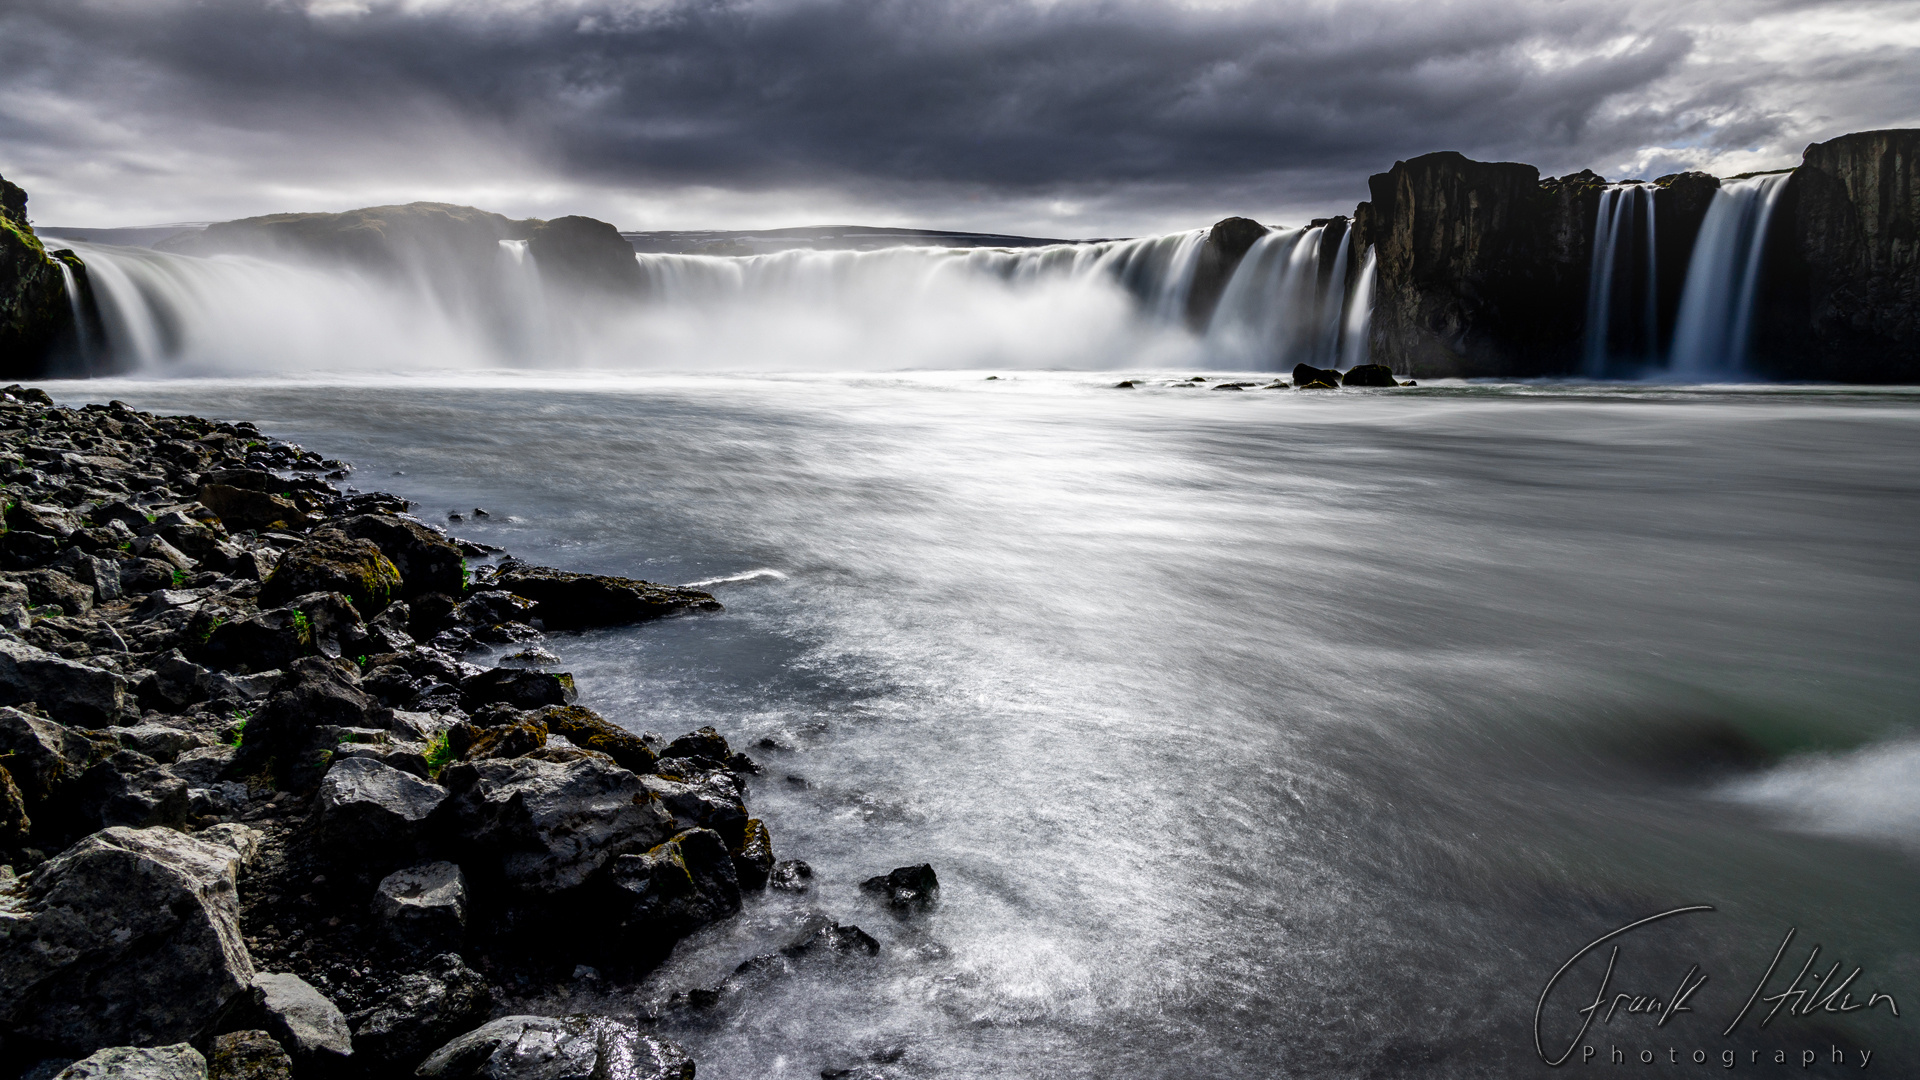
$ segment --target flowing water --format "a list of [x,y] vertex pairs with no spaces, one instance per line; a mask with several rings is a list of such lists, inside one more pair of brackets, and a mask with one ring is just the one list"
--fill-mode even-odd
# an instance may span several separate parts
[[[1888,391],[1473,385],[1332,394],[1112,388],[1113,376],[1026,372],[458,377],[321,382],[124,380],[56,385],[55,396],[240,418],[359,465],[353,483],[415,498],[424,517],[486,506],[462,531],[540,563],[714,586],[724,613],[554,638],[587,703],[629,727],[675,733],[710,723],[764,762],[749,802],[770,824],[779,856],[815,866],[813,893],[758,897],[739,918],[685,942],[646,990],[653,1006],[795,936],[821,914],[861,925],[884,943],[881,956],[731,990],[708,1010],[665,1009],[662,1028],[696,1052],[701,1078],[819,1077],[825,1069],[894,1077],[1468,1077],[1541,1075],[1533,1017],[1546,980],[1585,943],[1629,922],[1688,905],[1713,905],[1622,937],[1612,989],[1669,998],[1694,964],[1710,976],[1669,1024],[1628,1006],[1575,1037],[1608,955],[1591,953],[1542,1013],[1546,1049],[1582,1042],[1689,1074],[1802,1075],[1799,1056],[1871,1053],[1879,1075],[1914,1075],[1920,1054],[1920,790],[1914,775],[1920,632],[1920,394]],[[1850,970],[1854,1004],[1891,992],[1900,1007],[1747,1019],[1722,1036],[1790,926],[1799,933],[1771,987],[1779,991],[1813,942]],[[863,877],[925,860],[944,889],[932,914],[897,919],[856,889]]]
[[1691,254],[1670,351],[1669,366],[1675,376],[1696,380],[1739,375],[1748,358],[1755,302],[1763,268],[1763,256],[1773,211],[1792,174],[1780,173],[1724,183],[1713,196]]
[[1594,377],[1606,376],[1615,362],[1627,358],[1644,362],[1656,356],[1659,348],[1657,250],[1655,185],[1636,182],[1608,186],[1600,194],[1591,251],[1584,350],[1586,373]]

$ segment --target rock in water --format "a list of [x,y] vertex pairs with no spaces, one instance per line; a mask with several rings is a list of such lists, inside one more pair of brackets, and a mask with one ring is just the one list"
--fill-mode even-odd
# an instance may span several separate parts
[[208,1064],[204,1057],[188,1043],[148,1048],[118,1046],[100,1050],[81,1060],[74,1062],[57,1075],[56,1080],[209,1080]]
[[0,897],[0,1024],[15,1034],[81,1053],[103,1045],[168,1043],[199,1037],[233,1000],[250,989],[254,973],[238,924],[236,874],[241,855],[236,850],[163,828],[135,830],[122,827],[91,834],[35,872],[23,900]]
[[411,1070],[422,1058],[457,1034],[484,1020],[490,1008],[490,990],[486,979],[465,964],[457,954],[447,953],[434,957],[421,971],[400,975],[372,1006],[350,1017],[356,1052],[366,1066]]
[[939,884],[933,868],[928,863],[913,866],[897,868],[885,875],[866,879],[861,886],[862,891],[884,895],[892,907],[903,910],[924,910],[931,907],[938,899]]
[[671,817],[634,773],[590,758],[560,764],[518,757],[453,765],[442,774],[450,795],[436,815],[435,830],[451,845],[466,852],[461,861],[467,869],[522,891],[550,894],[582,886],[598,868],[619,855],[647,851],[670,835]]
[[678,1045],[655,1036],[642,1034],[632,1022],[597,1016],[576,1015],[559,1017],[510,1016],[497,1019],[444,1045],[424,1062],[415,1074],[428,1080],[676,1080],[694,1080],[695,1064]]
[[333,1070],[353,1054],[352,1034],[341,1011],[309,983],[294,974],[262,973],[255,976],[252,983],[261,996],[256,1013],[261,1027],[273,1036],[303,1069]]
[[1292,373],[1292,384],[1297,390],[1318,383],[1336,387],[1341,384],[1341,373],[1332,369],[1320,369],[1303,363],[1296,365]]
[[613,861],[609,877],[620,913],[623,945],[646,963],[665,957],[675,940],[708,923],[740,910],[740,890],[733,862],[724,842],[712,831],[693,828],[640,855],[624,855]]
[[550,629],[569,629],[621,625],[690,610],[719,610],[720,605],[710,594],[697,590],[618,577],[575,573],[542,567],[515,565],[503,570],[495,579],[494,586],[535,602],[535,615]]
[[293,1062],[283,1047],[267,1031],[254,1029],[228,1033],[216,1037],[213,1041],[207,1070],[208,1080],[292,1080]]
[[747,820],[742,845],[732,855],[742,890],[756,891],[765,888],[775,862],[770,832],[764,822],[757,818]]
[[1341,377],[1341,385],[1353,387],[1395,387],[1399,385],[1393,376],[1391,368],[1377,364],[1356,365]]

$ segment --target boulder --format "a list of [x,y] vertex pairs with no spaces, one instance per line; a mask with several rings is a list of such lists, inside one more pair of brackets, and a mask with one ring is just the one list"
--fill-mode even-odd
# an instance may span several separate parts
[[52,568],[10,573],[7,578],[22,585],[27,589],[30,604],[36,608],[57,607],[63,614],[80,615],[92,610],[95,602],[95,594],[90,584],[83,583],[67,573]]
[[321,655],[332,657],[365,655],[369,649],[376,647],[364,625],[359,610],[349,598],[339,592],[316,592],[298,596],[284,605],[303,618],[309,631],[312,649]]
[[716,771],[685,780],[655,775],[643,776],[641,782],[671,815],[677,829],[706,828],[717,832],[732,849],[744,845],[747,814],[736,780],[725,771]]
[[69,661],[19,641],[0,639],[0,704],[10,705],[33,701],[57,721],[87,727],[104,727],[114,722],[127,711],[130,701],[125,680],[121,676],[95,667]]
[[16,631],[28,629],[32,624],[30,595],[24,585],[16,581],[0,579],[0,628]]
[[580,1015],[552,1017],[518,1015],[499,1018],[444,1045],[420,1065],[415,1075],[432,1080],[642,1080],[694,1080],[695,1064],[677,1045],[655,1036],[641,1033],[633,1022],[605,1017]]
[[623,855],[612,862],[607,881],[613,893],[623,947],[646,964],[664,958],[675,940],[710,922],[737,912],[741,904],[740,888],[730,853],[721,837],[709,830],[692,828],[642,854]]
[[770,832],[761,819],[751,819],[746,822],[743,842],[732,854],[736,875],[742,890],[755,891],[765,888],[774,865],[774,856]]
[[573,629],[626,624],[689,610],[720,610],[720,605],[710,594],[696,590],[619,577],[575,573],[511,563],[494,578],[494,586],[535,602],[534,614],[548,629]]
[[485,726],[459,722],[448,729],[448,748],[455,759],[472,761],[493,758],[516,758],[532,753],[546,745],[548,732],[541,723],[517,720],[509,723]]
[[572,703],[578,695],[571,674],[508,668],[490,668],[463,680],[459,685],[463,708],[471,712],[493,703],[505,704],[517,709],[536,709],[551,705],[564,705]]
[[292,500],[281,495],[219,483],[202,484],[197,493],[198,500],[217,514],[229,531],[257,530],[303,530],[311,523]]
[[445,537],[414,521],[388,515],[364,514],[332,522],[331,526],[350,537],[373,542],[396,567],[402,579],[401,595],[410,599],[433,592],[456,596],[465,591],[465,560],[459,548]]
[[689,758],[710,761],[717,767],[723,765],[730,756],[730,748],[725,739],[713,728],[709,726],[684,735],[672,741],[660,753],[660,758]]
[[581,748],[606,754],[621,767],[640,774],[651,772],[657,759],[654,752],[642,739],[584,707],[576,705],[556,705],[539,709],[529,718],[544,724],[550,734],[561,736]]
[[112,828],[90,835],[38,869],[30,879],[24,900],[0,899],[0,1026],[22,1037],[81,1054],[104,1045],[163,1045],[200,1036],[251,986],[254,972],[239,928],[236,877],[241,858],[236,848],[163,829]]
[[61,787],[79,778],[91,765],[111,752],[110,744],[95,741],[64,725],[11,708],[0,708],[0,755],[30,806],[41,805]]
[[338,592],[348,597],[363,616],[376,614],[398,595],[402,584],[400,572],[375,544],[367,540],[351,538],[336,530],[318,530],[304,543],[287,552],[261,587],[259,601],[262,606],[277,606],[302,595],[318,592]]
[[1391,368],[1378,364],[1365,364],[1354,367],[1341,376],[1341,385],[1352,387],[1398,387],[1398,383],[1394,378]]
[[207,1070],[208,1080],[292,1080],[294,1064],[285,1050],[266,1030],[253,1029],[222,1034],[213,1040]]
[[111,733],[123,749],[135,751],[163,764],[171,764],[188,751],[215,745],[213,740],[205,735],[160,723],[144,723],[136,725],[112,728]]
[[1317,383],[1335,387],[1341,385],[1342,373],[1333,369],[1321,369],[1302,363],[1295,366],[1291,377],[1292,385],[1296,388],[1304,388]]
[[452,952],[435,957],[419,970],[401,975],[372,1000],[376,1003],[350,1016],[356,1054],[367,1067],[410,1071],[421,1059],[459,1033],[484,1020],[490,1010],[491,994],[487,980]]
[[243,733],[237,767],[245,771],[266,770],[296,789],[304,789],[317,781],[332,757],[335,729],[368,727],[377,704],[359,689],[349,661],[312,657],[296,661],[274,694],[249,719]]
[[378,884],[369,909],[383,932],[394,942],[414,950],[435,953],[456,949],[463,945],[467,923],[468,894],[465,876],[457,864],[441,861],[417,865],[390,874]]
[[354,863],[356,869],[390,866],[411,859],[420,843],[429,817],[447,797],[447,790],[369,757],[353,757],[336,761],[322,779],[313,806],[310,827],[314,842],[324,853]]
[[196,657],[213,669],[245,675],[290,667],[298,658],[315,653],[314,637],[309,617],[291,608],[276,608],[215,626]]
[[191,705],[209,701],[236,702],[246,700],[247,695],[225,676],[190,661],[177,649],[171,649],[153,662],[151,675],[136,687],[142,702],[150,702],[170,712],[180,711]]
[[55,1080],[210,1080],[207,1060],[188,1043],[177,1044],[148,1048],[120,1046],[103,1049],[69,1065],[56,1076]]
[[550,894],[579,887],[606,862],[623,854],[646,851],[671,835],[671,818],[634,773],[593,759],[556,763],[520,758],[456,764],[442,774],[450,793],[435,822],[437,832],[466,854],[461,860],[467,869],[522,891]]
[[855,925],[831,922],[779,950],[782,955],[790,959],[801,960],[853,956],[876,956],[880,950],[879,942]]
[[785,860],[775,864],[770,872],[768,884],[771,888],[782,891],[803,892],[809,890],[813,871],[809,864],[800,860]]
[[184,824],[189,812],[188,784],[142,753],[121,749],[85,770],[60,803],[69,809],[70,821],[62,822],[76,832],[119,826],[141,829],[151,826]]
[[336,1068],[353,1054],[352,1036],[344,1016],[332,1002],[298,975],[278,973],[259,973],[252,980],[258,997],[254,1015],[259,1027],[274,1037],[303,1071],[310,1068],[326,1071]]
[[905,911],[927,910],[937,902],[939,890],[938,879],[932,867],[926,863],[913,866],[896,868],[887,874],[870,878],[862,882],[861,891],[883,896],[891,907]]

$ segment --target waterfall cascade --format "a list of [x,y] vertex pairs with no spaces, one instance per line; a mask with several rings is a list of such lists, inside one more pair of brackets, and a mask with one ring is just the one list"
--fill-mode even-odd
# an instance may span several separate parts
[[1344,231],[1322,259],[1327,227],[1273,231],[1260,239],[1235,271],[1207,328],[1197,337],[1184,326],[1188,298],[1207,234],[1200,230],[1139,239],[1023,248],[902,247],[867,251],[797,250],[742,257],[652,253],[635,255],[647,286],[639,297],[614,301],[561,294],[543,279],[525,241],[501,241],[497,266],[463,266],[439,275],[430,263],[413,262],[400,280],[336,266],[306,266],[239,256],[192,257],[149,249],[74,243],[88,265],[110,352],[120,369],[211,373],[519,367],[790,368],[1235,366],[1276,370],[1302,361],[1325,367],[1356,352],[1344,289],[1350,242]]
[[1341,347],[1339,368],[1348,369],[1368,363],[1370,358],[1369,341],[1377,265],[1376,254],[1371,245],[1367,250],[1347,304],[1346,321]]
[[1673,374],[1689,378],[1736,375],[1745,367],[1767,232],[1773,211],[1791,173],[1780,173],[1724,183],[1711,200],[1689,262],[1670,354],[1669,369]]
[[1609,186],[1601,193],[1593,236],[1587,302],[1584,359],[1588,375],[1602,377],[1620,360],[1652,361],[1659,352],[1657,245],[1654,185],[1634,182]]

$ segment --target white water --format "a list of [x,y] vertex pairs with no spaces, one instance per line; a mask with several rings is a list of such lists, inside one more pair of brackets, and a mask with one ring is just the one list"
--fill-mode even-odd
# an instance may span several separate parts
[[[1656,220],[1653,184],[1632,183],[1609,186],[1601,194],[1592,242],[1584,350],[1586,372],[1595,377],[1606,375],[1612,362],[1627,356],[1643,360],[1652,356],[1658,344]],[[1637,267],[1633,258],[1637,252],[1645,257]]]
[[1670,354],[1669,369],[1675,375],[1692,379],[1740,374],[1746,363],[1766,237],[1773,210],[1791,174],[1783,173],[1724,183],[1713,197],[1690,259]]
[[110,352],[119,369],[155,375],[464,370],[485,368],[735,370],[1187,366],[1288,367],[1297,362],[1332,365],[1348,315],[1339,290],[1349,253],[1343,237],[1328,278],[1319,273],[1323,228],[1280,230],[1262,239],[1228,284],[1220,311],[1201,335],[1185,328],[1189,298],[1205,230],[1132,240],[1013,249],[904,247],[874,251],[792,251],[744,257],[637,254],[646,287],[641,295],[606,305],[548,287],[524,241],[502,241],[496,266],[443,267],[415,258],[403,279],[237,256],[191,257],[146,249],[74,244],[92,270]]
[[1340,368],[1349,368],[1368,363],[1370,359],[1370,332],[1377,272],[1377,257],[1373,248],[1369,245],[1351,295],[1346,302],[1346,322],[1341,349]]

